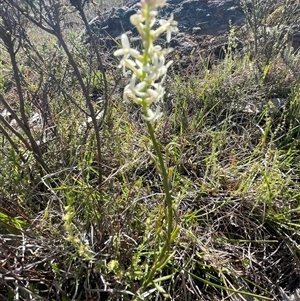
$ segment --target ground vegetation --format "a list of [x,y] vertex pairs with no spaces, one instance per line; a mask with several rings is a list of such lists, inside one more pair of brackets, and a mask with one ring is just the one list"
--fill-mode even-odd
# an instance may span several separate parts
[[[175,62],[170,66],[164,83],[166,91],[161,106],[163,115],[152,124],[159,145],[153,146],[139,105],[123,102],[123,91],[130,79],[123,76],[119,58],[112,54],[121,46],[116,38],[116,49],[105,49],[98,42],[90,27],[89,20],[111,6],[124,5],[125,1],[38,0],[34,1],[2,0],[0,6],[0,291],[1,300],[214,300],[298,300],[300,265],[300,187],[299,183],[300,161],[300,119],[299,54],[292,42],[292,30],[299,19],[297,1],[273,1],[271,7],[257,0],[242,1],[247,23],[241,28],[231,27],[221,57],[210,51],[182,54],[175,50],[166,57]],[[161,150],[161,156],[166,165],[172,197],[173,222],[177,229],[168,244],[167,256],[157,270],[152,268],[164,246],[167,218],[164,202],[165,188],[155,147]],[[236,40],[242,41],[241,47],[237,47]]]

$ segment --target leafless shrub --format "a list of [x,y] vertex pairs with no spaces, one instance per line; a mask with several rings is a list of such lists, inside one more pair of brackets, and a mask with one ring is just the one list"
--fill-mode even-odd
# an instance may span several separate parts
[[[93,37],[83,7],[90,1],[62,1],[52,0],[26,1],[4,0],[1,5],[0,37],[3,45],[9,55],[13,69],[13,74],[18,96],[13,108],[8,99],[1,95],[0,101],[16,123],[21,132],[9,124],[1,114],[0,118],[2,122],[1,130],[8,138],[12,134],[18,137],[29,151],[33,153],[36,160],[47,174],[51,169],[45,161],[41,145],[49,142],[57,133],[57,125],[49,104],[49,99],[53,90],[64,97],[66,109],[69,103],[76,106],[80,111],[90,119],[95,132],[98,173],[98,183],[102,184],[101,149],[101,135],[99,129],[106,114],[109,98],[107,81],[99,49]],[[90,45],[86,52],[87,57],[81,57],[89,66],[90,73],[100,72],[101,76],[98,80],[103,87],[102,118],[99,118],[99,112],[95,110],[95,105],[91,95],[92,85],[91,81],[84,73],[76,56],[66,41],[64,31],[65,26],[64,17],[73,12],[78,13],[86,28],[87,33],[90,37]],[[28,28],[30,26],[43,33],[55,37],[57,44],[55,54],[50,58],[50,62],[41,56],[28,33]],[[61,85],[70,74],[70,70],[65,69],[64,74],[57,75],[55,70],[61,67],[63,57],[66,57],[64,62],[69,64],[68,69],[72,68],[73,79],[79,86],[86,101],[84,107]],[[20,58],[25,56],[37,75],[34,89],[30,89],[30,83],[21,70]],[[41,118],[41,131],[37,136],[31,122],[37,112]]]
[[246,26],[248,34],[248,38],[253,41],[253,49],[252,53],[253,59],[257,61],[259,68],[263,71],[264,67],[268,65],[273,58],[285,52],[292,42],[292,28],[295,24],[297,20],[297,12],[299,8],[299,4],[298,1],[280,1],[276,0],[265,2],[267,1],[253,0],[242,0],[241,5],[244,11],[246,19]]

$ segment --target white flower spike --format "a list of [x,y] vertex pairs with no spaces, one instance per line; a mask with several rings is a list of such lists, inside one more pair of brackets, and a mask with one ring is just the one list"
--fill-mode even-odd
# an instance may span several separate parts
[[159,20],[160,26],[156,29],[150,29],[156,24],[157,9],[164,6],[167,0],[141,0],[140,5],[141,9],[135,14],[130,17],[130,21],[137,29],[142,39],[144,48],[141,53],[137,50],[130,47],[130,43],[126,34],[121,35],[121,41],[122,47],[114,52],[114,56],[123,56],[118,67],[123,68],[124,75],[127,74],[127,70],[131,71],[132,77],[130,83],[124,88],[123,97],[126,102],[131,101],[142,106],[143,113],[142,117],[147,122],[153,122],[159,119],[162,114],[158,105],[153,113],[150,107],[156,103],[162,101],[165,91],[163,84],[166,77],[167,70],[173,61],[166,63],[165,56],[173,50],[170,48],[163,48],[159,45],[154,45],[155,40],[163,33],[166,32],[166,41],[170,42],[172,32],[178,32],[177,23],[179,22],[175,21],[172,13],[168,20]]
[[[165,63],[165,55],[170,52],[170,48],[161,49],[162,47],[154,44],[158,36],[165,32],[168,43],[171,38],[171,33],[177,31],[177,22],[173,20],[173,14],[168,21],[160,21],[160,27],[157,29],[150,29],[156,24],[157,8],[164,6],[167,0],[141,0],[140,5],[141,9],[134,15],[130,19],[131,23],[137,28],[142,40],[142,49],[141,54],[136,50],[130,48],[128,37],[122,34],[122,48],[114,52],[115,56],[123,56],[120,63],[119,67],[123,68],[124,74],[128,68],[131,72],[131,78],[130,82],[124,89],[123,95],[124,101],[133,102],[141,106],[142,112],[142,119],[146,122],[149,135],[157,156],[154,160],[163,179],[162,181],[165,194],[164,202],[163,202],[166,224],[166,238],[162,248],[163,252],[159,250],[157,258],[155,258],[152,266],[148,271],[140,288],[137,293],[137,296],[149,289],[149,285],[153,284],[153,277],[157,271],[164,267],[166,261],[162,260],[166,254],[171,253],[171,243],[177,235],[179,228],[174,222],[173,213],[174,208],[173,204],[172,185],[172,178],[171,174],[165,165],[164,160],[159,144],[156,139],[152,123],[157,121],[163,115],[157,102],[162,102],[165,91],[163,86],[168,68],[172,62]],[[155,107],[154,111],[151,109]]]

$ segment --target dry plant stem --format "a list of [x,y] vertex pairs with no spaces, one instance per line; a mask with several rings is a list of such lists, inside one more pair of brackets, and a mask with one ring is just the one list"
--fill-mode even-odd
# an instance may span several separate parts
[[[16,3],[10,0],[5,1],[17,9],[20,12],[29,20],[34,24],[43,30],[53,35],[57,38],[60,45],[65,52],[73,69],[83,93],[90,115],[95,132],[96,142],[97,146],[96,147],[98,171],[98,184],[101,185],[103,181],[102,168],[102,154],[100,134],[98,130],[98,126],[95,112],[89,93],[89,91],[84,83],[82,76],[76,63],[63,38],[60,26],[60,8],[58,2],[52,3],[52,10],[47,13],[47,18],[42,14],[40,12],[39,22],[26,11]],[[34,5],[29,1],[25,1],[36,13]],[[44,21],[48,26],[47,28],[43,24]],[[105,94],[107,95],[107,91]]]
[[95,134],[97,147],[96,153],[97,152],[98,177],[98,184],[101,185],[103,181],[102,168],[102,155],[101,144],[100,133],[99,135],[97,120],[96,115],[90,96],[89,92],[86,86],[83,81],[83,79],[77,65],[62,36],[60,32],[56,32],[56,36],[58,40],[65,52],[68,57],[70,65],[72,66],[75,74],[78,80],[82,90],[92,119],[92,123],[95,130]]
[[[23,142],[27,149],[31,150],[31,147],[27,140],[5,119],[6,118],[1,115],[0,114],[0,119],[1,121],[5,126],[10,131]],[[0,101],[10,113],[13,119],[16,120],[17,123],[24,132],[26,131],[26,128],[25,128],[23,123],[22,122],[6,101],[0,93]]]
[[[38,22],[29,12],[28,12],[23,9],[19,4],[12,0],[5,0],[3,1],[15,8],[22,14],[31,22],[46,32],[50,34],[55,35],[55,33],[53,29],[47,27],[42,24],[43,21],[48,25],[50,26],[50,24],[42,13],[40,13]],[[31,9],[33,4],[32,1],[24,1]],[[35,11],[33,10],[32,10],[33,12]]]
[[98,179],[98,184],[101,185],[103,181],[102,178],[103,178],[102,173],[102,157],[101,142],[100,135],[98,129],[97,121],[95,111],[90,98],[89,92],[86,88],[79,70],[76,63],[73,58],[73,57],[69,51],[67,46],[61,36],[60,42],[69,59],[69,62],[72,66],[79,82],[81,86],[83,92],[89,109],[92,120],[93,126],[95,130],[95,134],[97,146],[97,154],[98,174],[99,174]]
[[[255,57],[257,57],[258,51],[258,41],[256,37],[258,36],[258,22],[256,13],[254,13],[253,16],[253,21],[254,29],[253,27],[255,37],[254,42],[254,49]],[[256,2],[254,1],[252,1],[252,6],[253,4],[254,9],[256,9]]]
[[13,49],[12,46],[9,50],[10,55],[13,68],[14,76],[16,83],[18,94],[19,101],[20,105],[20,110],[23,126],[24,124],[23,130],[27,136],[30,142],[32,150],[36,159],[47,173],[51,172],[47,165],[43,159],[43,156],[40,148],[37,144],[33,136],[32,136],[25,111],[25,104],[22,91],[21,82],[17,65],[15,54]]
[[[89,24],[85,14],[81,5],[78,9],[78,10],[83,21],[85,25],[85,27],[90,38],[91,43],[94,51],[95,51],[97,59],[98,64],[98,68],[100,71],[103,77],[104,92],[105,102],[103,112],[103,116],[102,121],[106,114],[109,100],[108,93],[108,85],[105,72],[100,54],[98,50],[98,46],[97,45]],[[100,129],[98,128],[102,125],[98,125],[96,129]],[[95,119],[97,122],[96,118]]]
[[[17,63],[16,56],[17,51],[21,44],[22,34],[20,34],[19,40],[19,45],[15,51],[15,47],[16,37],[11,36],[17,29],[17,25],[15,21],[10,14],[1,15],[3,24],[6,24],[6,28],[1,26],[0,31],[0,37],[4,43],[9,54],[13,70],[14,77],[16,84],[18,96],[21,119],[18,118],[9,105],[4,99],[2,94],[0,100],[16,121],[18,125],[23,131],[29,140],[30,144],[27,143],[26,139],[19,137],[23,135],[17,135],[25,145],[28,150],[32,151],[34,156],[37,161],[46,172],[49,172],[50,170],[45,162],[40,148],[32,135],[28,122],[28,117],[25,111],[25,103],[22,88],[20,74]],[[18,131],[14,131],[12,127],[6,123],[6,127],[15,134]]]
[[[0,115],[0,121],[4,124],[6,128],[22,141],[22,142],[28,150],[33,152],[34,156],[37,161],[48,174],[50,170],[44,160],[41,153],[39,156],[37,152],[34,150],[37,149],[40,151],[40,149],[33,138],[29,129],[25,127],[25,126],[22,119],[21,121],[18,116],[16,114],[3,97],[4,96],[0,95],[0,101],[10,113],[13,119],[16,121],[18,125],[23,131],[30,141],[30,143],[15,129],[7,122],[4,117]],[[13,147],[19,154],[20,155],[17,145],[12,141],[10,137],[9,138],[10,143]],[[9,136],[9,135],[6,130],[3,129],[2,131],[5,136]],[[22,161],[27,160],[25,160],[22,155]],[[33,145],[36,145],[35,149]]]
[[[9,143],[17,153],[23,163],[26,163],[26,161],[25,157],[24,157],[19,149],[18,145],[14,142],[9,134],[6,130],[2,125],[0,125],[0,129],[1,135],[2,133],[5,137],[9,142]],[[0,119],[3,123],[3,116],[0,115]]]

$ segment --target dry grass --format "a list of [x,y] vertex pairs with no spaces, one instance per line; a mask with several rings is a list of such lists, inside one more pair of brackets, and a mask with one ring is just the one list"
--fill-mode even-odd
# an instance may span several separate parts
[[[138,108],[122,103],[122,86],[115,68],[118,63],[107,54],[102,54],[108,86],[106,99],[103,74],[98,68],[99,62],[93,49],[79,38],[83,25],[63,29],[63,37],[68,48],[59,47],[55,37],[29,24],[23,46],[17,51],[17,65],[20,77],[21,93],[15,88],[17,80],[12,73],[13,64],[2,42],[0,78],[1,112],[7,103],[11,104],[20,121],[16,124],[2,117],[0,132],[0,300],[139,300],[138,291],[152,263],[159,243],[164,236],[163,188],[153,160],[153,150]],[[165,160],[172,171],[172,192],[174,196],[175,223],[181,228],[172,245],[173,256],[163,268],[155,274],[155,282],[144,291],[144,300],[166,300],[165,292],[174,300],[282,300],[282,292],[290,296],[299,286],[300,265],[299,260],[299,104],[300,94],[297,68],[300,58],[296,53],[287,60],[275,55],[267,64],[263,55],[251,60],[249,53],[227,53],[225,59],[207,67],[203,63],[207,58],[194,58],[196,74],[189,74],[188,80],[183,70],[174,69],[168,76],[163,118],[154,126]],[[21,115],[21,96],[25,97],[24,112],[29,121],[37,114],[46,114],[47,123],[29,122],[30,134],[22,127],[26,122]],[[98,128],[87,122],[89,97],[96,112],[105,111]],[[99,2],[87,8],[87,14],[94,15],[94,10],[106,6],[109,2]],[[275,97],[286,99],[284,107],[276,108],[270,101]],[[98,132],[101,139],[101,161],[99,161],[96,136]],[[79,77],[70,62],[66,48],[78,67]],[[79,16],[73,12],[65,20],[79,22]],[[40,154],[35,153],[31,139],[35,140]],[[85,96],[79,79],[91,94]],[[99,162],[103,181],[99,184]]]

